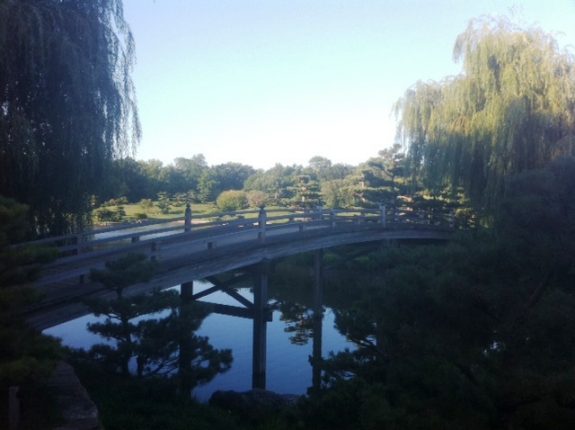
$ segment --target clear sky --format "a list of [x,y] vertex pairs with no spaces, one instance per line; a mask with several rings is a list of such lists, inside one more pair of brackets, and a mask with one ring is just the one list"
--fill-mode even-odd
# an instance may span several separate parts
[[124,0],[125,14],[136,40],[137,62],[133,75],[144,136],[137,152],[137,159],[159,159],[168,164],[178,156],[187,157],[202,153],[210,165],[233,161],[248,164],[258,168],[268,168],[276,163],[305,165],[312,156],[321,155],[335,162],[359,164],[394,142],[395,120],[391,113],[393,103],[417,80],[436,80],[459,72],[460,66],[452,61],[452,49],[456,36],[465,29],[470,19],[486,14],[511,16],[521,24],[537,24],[546,31],[554,33],[561,44],[575,44],[575,0],[262,0]]

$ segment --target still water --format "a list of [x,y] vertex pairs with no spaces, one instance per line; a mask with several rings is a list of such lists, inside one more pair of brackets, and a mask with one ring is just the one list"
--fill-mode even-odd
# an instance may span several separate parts
[[[207,401],[213,392],[220,390],[246,391],[252,387],[252,349],[253,321],[249,319],[212,313],[205,318],[195,334],[209,337],[210,344],[216,349],[231,349],[233,357],[232,367],[226,372],[218,375],[206,384],[195,388],[194,395],[199,401]],[[304,394],[312,384],[312,369],[309,359],[312,355],[312,338],[306,339],[295,342],[293,329],[297,328],[298,322],[285,320],[285,315],[276,309],[273,313],[273,320],[267,324],[267,371],[266,388],[277,393],[288,394]],[[62,339],[63,344],[70,347],[88,349],[94,344],[105,343],[103,338],[88,331],[86,325],[100,320],[93,315],[88,315],[45,330],[45,333]],[[322,356],[326,357],[330,351],[337,352],[347,348],[354,349],[353,345],[335,329],[333,309],[324,307],[324,315],[322,325]],[[200,300],[229,305],[238,305],[233,298],[222,292],[216,292]],[[201,281],[194,281],[194,294],[213,286],[209,282]],[[249,288],[237,288],[238,293],[253,302],[253,295]],[[291,303],[297,306],[304,306],[299,303]],[[275,302],[272,295],[270,302]]]

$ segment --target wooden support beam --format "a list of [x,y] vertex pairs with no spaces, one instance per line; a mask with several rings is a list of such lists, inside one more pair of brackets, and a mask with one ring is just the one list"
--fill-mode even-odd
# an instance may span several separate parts
[[[227,305],[215,303],[199,301],[197,304],[202,306],[206,306],[210,312],[225,315],[250,319],[254,319],[254,312],[253,310],[231,305]],[[263,312],[263,318],[266,322],[270,322],[273,320],[273,316],[271,310],[265,309]]]
[[254,288],[253,331],[253,351],[252,374],[252,388],[257,389],[266,389],[266,372],[267,350],[267,321],[265,317],[267,308],[268,294],[268,280],[269,262],[263,261],[259,266],[259,272],[257,276]]
[[321,387],[322,361],[322,340],[323,318],[323,250],[320,249],[314,252],[314,275],[313,298],[313,333],[312,356],[311,362],[312,366],[312,390],[319,391]]

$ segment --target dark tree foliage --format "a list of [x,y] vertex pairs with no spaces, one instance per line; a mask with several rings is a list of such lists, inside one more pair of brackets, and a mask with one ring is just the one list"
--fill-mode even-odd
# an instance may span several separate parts
[[[0,392],[5,393],[10,385],[24,384],[38,382],[49,375],[55,362],[59,357],[59,347],[56,341],[40,334],[26,325],[21,318],[22,309],[37,300],[37,295],[27,285],[37,274],[41,264],[49,261],[56,256],[52,250],[44,248],[11,248],[10,244],[26,237],[30,227],[27,222],[27,207],[14,201],[0,196]],[[0,422],[2,418],[2,408],[0,408]]]
[[139,138],[140,130],[130,73],[134,56],[133,38],[124,20],[121,0],[5,0],[0,3],[0,193],[29,205],[37,233],[60,233],[80,228],[89,222],[89,196],[97,191],[108,161],[129,151]]
[[495,230],[445,246],[396,248],[369,259],[364,266],[365,276],[357,280],[358,296],[351,307],[337,312],[336,325],[359,346],[356,350],[333,355],[325,364],[328,384],[332,389],[308,405],[306,419],[311,428],[442,428],[501,429],[572,428],[575,424],[575,385],[573,381],[575,347],[575,225],[575,159],[556,160],[546,169],[522,173],[507,180],[506,193],[499,210]]

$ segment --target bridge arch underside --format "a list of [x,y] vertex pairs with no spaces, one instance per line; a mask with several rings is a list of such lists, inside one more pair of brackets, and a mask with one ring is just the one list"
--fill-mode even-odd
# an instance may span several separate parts
[[204,258],[191,260],[184,257],[162,263],[164,273],[171,275],[171,286],[194,279],[200,279],[253,265],[268,260],[274,260],[321,249],[327,249],[341,246],[380,241],[422,241],[426,242],[443,241],[450,239],[452,234],[442,230],[428,230],[424,231],[412,229],[392,230],[386,230],[365,228],[365,229],[331,233],[323,231],[311,231],[300,233],[298,239],[277,237],[268,238],[263,242],[253,241],[252,243],[215,248],[206,253]]
[[[149,282],[136,284],[126,288],[125,295],[136,295],[170,287],[194,280],[203,279],[222,273],[251,266],[265,261],[269,261],[317,250],[333,248],[341,246],[381,241],[408,242],[439,242],[451,239],[453,233],[444,229],[431,228],[427,229],[405,227],[394,229],[384,229],[368,226],[350,226],[337,231],[311,230],[299,233],[297,239],[290,235],[268,237],[264,240],[256,240],[214,248],[198,253],[181,256],[173,259],[160,261],[155,275]],[[112,299],[115,294],[94,283],[67,285],[61,287],[60,299],[52,299],[50,303],[41,303],[39,307],[30,313],[27,319],[30,325],[39,329],[44,329],[84,315],[88,312],[82,301],[89,297],[108,298]]]

